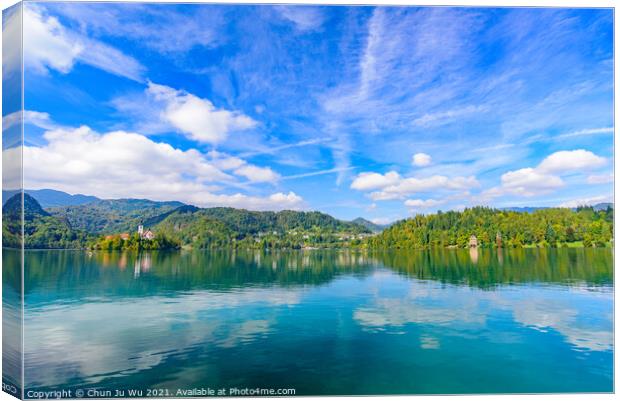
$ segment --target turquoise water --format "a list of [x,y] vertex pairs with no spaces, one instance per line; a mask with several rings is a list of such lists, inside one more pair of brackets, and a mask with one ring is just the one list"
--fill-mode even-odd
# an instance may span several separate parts
[[206,388],[292,388],[299,395],[332,394],[384,394],[558,392],[609,392],[613,390],[613,265],[611,249],[578,249],[533,250],[360,253],[341,251],[298,251],[266,253],[239,252],[93,253],[66,251],[26,251],[25,298],[25,390],[88,389],[165,389],[170,397],[179,389]]

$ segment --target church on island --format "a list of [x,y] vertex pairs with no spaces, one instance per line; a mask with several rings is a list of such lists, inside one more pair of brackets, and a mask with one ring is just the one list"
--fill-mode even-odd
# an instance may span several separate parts
[[143,225],[139,225],[138,228],[138,233],[141,239],[145,239],[150,240],[154,239],[155,235],[154,234],[151,230],[147,229],[145,232]]
[[[151,240],[155,239],[155,235],[151,230],[147,229],[144,229],[143,225],[139,225],[137,230],[140,239]],[[130,239],[130,234],[128,233],[122,233],[117,235],[124,241],[126,241]],[[114,235],[108,235],[104,237],[106,240],[110,240],[114,238]]]

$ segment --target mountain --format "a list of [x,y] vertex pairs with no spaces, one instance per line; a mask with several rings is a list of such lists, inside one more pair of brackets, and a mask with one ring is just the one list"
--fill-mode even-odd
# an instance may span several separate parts
[[609,208],[614,208],[614,204],[612,203],[604,202],[606,203],[599,203],[592,206],[595,211],[599,211],[608,209]]
[[[99,198],[80,194],[72,195],[65,192],[50,189],[32,190],[27,189],[23,191],[33,197],[44,209],[52,207],[80,205],[92,202],[99,200]],[[20,191],[12,190],[14,191],[3,191],[2,195],[3,197],[3,204]]]
[[364,226],[355,223],[342,221],[324,213],[316,212],[299,212],[295,211],[263,212],[221,207],[203,209],[177,202],[159,202],[141,199],[120,199],[118,200],[101,200],[83,205],[49,208],[48,211],[54,216],[66,219],[72,227],[92,233],[110,234],[135,231],[138,225],[149,227],[156,226],[174,214],[188,216],[201,219],[206,218],[221,222],[232,231],[246,235],[253,235],[263,232],[271,232],[275,231],[282,233],[292,230],[311,230],[315,228],[327,232],[345,232],[355,234],[367,234],[371,231]]
[[361,217],[355,218],[357,219],[352,220],[352,223],[366,227],[368,229],[373,232],[377,233],[382,231],[386,228],[390,226],[388,225],[382,225],[376,224],[372,222]]
[[174,201],[168,202],[160,202],[143,199],[118,199],[116,200],[101,200],[81,205],[48,208],[48,211],[54,216],[65,219],[76,229],[95,234],[109,234],[123,232],[132,232],[136,230],[138,225],[143,225],[148,221],[180,207],[187,206],[182,203]]
[[[121,201],[101,201],[86,205],[49,210],[56,215],[64,216],[75,226],[109,234],[119,234],[123,232],[134,232],[139,224],[152,231],[160,242],[166,241],[170,244],[176,244],[198,248],[274,248],[335,247],[350,244],[358,245],[363,237],[372,233],[365,226],[339,220],[321,212],[300,212],[296,211],[262,212],[223,207],[203,208],[182,204],[176,208],[175,204],[147,201],[123,200]],[[94,246],[99,249],[114,249],[131,245],[131,241],[121,242],[117,235],[109,238],[102,238]]]
[[[23,227],[24,233],[24,247],[29,248],[45,249],[60,248],[66,249],[84,247],[88,239],[88,234],[73,229],[67,220],[53,216],[42,208],[35,198],[26,193],[23,197],[24,213]],[[21,193],[17,193],[7,200],[2,209],[3,217],[3,247],[21,248],[21,232],[22,228],[21,219],[22,204]]]
[[[24,216],[25,220],[31,220],[37,217],[50,216],[33,197],[27,194],[24,194],[23,202],[24,208]],[[20,219],[21,215],[22,201],[20,193],[17,193],[7,200],[7,202],[2,206],[3,217],[6,216],[10,218],[15,218]]]
[[273,231],[284,232],[292,230],[309,230],[316,228],[329,232],[369,233],[368,229],[360,225],[353,223],[339,220],[327,214],[315,211],[307,212],[292,211],[288,210],[277,212],[263,212],[251,211],[240,209],[219,207],[213,208],[201,209],[201,212],[206,216],[223,222],[232,229],[236,231],[251,234],[256,234],[260,232]]
[[79,194],[72,195],[65,192],[48,189],[42,189],[40,190],[25,190],[25,192],[36,199],[44,209],[55,207],[78,205],[81,205],[100,200],[100,199],[94,196]]
[[[499,210],[505,211],[524,212],[530,213],[535,211],[540,210],[550,209],[552,207],[531,207],[525,206],[527,207],[510,207],[500,208]],[[585,207],[592,207],[596,211],[606,210],[609,207],[614,208],[614,203],[600,203],[592,205],[585,205]],[[574,208],[570,208],[573,210],[579,210],[579,206]]]
[[500,208],[499,210],[505,211],[509,211],[523,213],[530,213],[535,211],[540,210],[548,209],[548,207],[531,207],[525,206],[527,207],[508,207]]
[[[262,212],[222,207],[204,209],[174,201],[170,202],[161,202],[144,199],[127,199],[103,200],[92,197],[65,194],[59,191],[43,190],[30,195],[28,190],[24,195],[27,231],[26,236],[26,248],[76,247],[79,238],[82,247],[94,246],[104,250],[140,241],[136,234],[139,224],[155,233],[156,238],[144,246],[157,246],[171,239],[175,243],[197,247],[221,247],[225,246],[244,247],[298,247],[330,244],[339,246],[349,242],[358,244],[363,236],[373,233],[366,226],[352,222],[342,221],[321,212],[300,212],[294,211]],[[13,241],[18,239],[20,228],[21,194],[17,193],[6,201],[4,209],[8,239],[14,233]],[[73,202],[82,204],[54,206],[44,209],[35,196],[44,197],[49,204]],[[122,233],[132,233],[132,240],[124,243],[118,236]],[[108,240],[105,235],[112,235]]]
[[229,247],[256,248],[301,248],[306,246],[317,247],[335,247],[361,240],[359,236],[368,235],[372,232],[363,226],[354,223],[341,221],[321,212],[299,212],[295,211],[261,212],[230,208],[210,208],[202,209],[190,206],[184,206],[148,221],[156,224],[150,227],[154,232],[165,236],[173,241],[196,248]]

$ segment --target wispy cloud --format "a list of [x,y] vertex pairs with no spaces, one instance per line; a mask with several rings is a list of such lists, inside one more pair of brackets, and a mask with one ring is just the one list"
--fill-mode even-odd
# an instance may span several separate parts
[[2,74],[5,86],[9,78],[20,72],[21,68],[21,46],[17,45],[22,42],[22,6],[16,5],[3,11],[2,20],[3,49],[2,60]]
[[339,167],[317,171],[313,171],[311,172],[292,175],[282,177],[283,180],[290,180],[304,178],[317,176],[330,174],[339,173],[343,171],[349,171],[354,169],[354,167]]
[[285,19],[292,22],[299,31],[303,32],[316,30],[320,29],[324,21],[325,16],[322,8],[297,5],[292,5],[290,6],[274,6],[275,10]]
[[24,25],[28,27],[28,34],[24,36],[24,59],[25,67],[43,74],[51,69],[67,74],[73,67],[76,62],[83,63],[113,74],[137,81],[143,81],[145,69],[137,60],[102,42],[83,35],[62,25],[56,17],[47,15],[43,8],[33,4],[26,4],[23,12]]
[[597,135],[606,134],[614,134],[614,127],[606,127],[604,128],[594,128],[584,129],[576,131],[558,135],[553,138],[557,140],[560,139],[576,137],[585,136]]
[[299,142],[284,144],[284,145],[264,147],[263,149],[256,151],[245,152],[240,154],[240,157],[251,157],[261,155],[272,155],[285,150],[315,145],[324,144],[333,141],[333,138],[329,138],[319,138],[299,141]]
[[452,121],[457,118],[461,118],[468,115],[487,111],[489,107],[483,106],[476,106],[470,105],[461,108],[437,112],[424,115],[415,119],[412,124],[415,126],[419,126],[426,127],[432,125],[441,125]]
[[[30,115],[43,130],[71,129],[85,123],[104,137],[112,132],[138,133],[151,142],[161,141],[182,152],[197,148],[221,153],[204,153],[205,162],[230,177],[208,185],[208,194],[268,197],[271,185],[292,186],[311,205],[346,215],[370,213],[369,217],[406,216],[409,211],[404,201],[444,201],[442,209],[479,203],[509,205],[514,202],[551,204],[550,193],[558,200],[588,197],[588,190],[602,191],[611,181],[609,164],[578,164],[584,154],[558,155],[542,163],[550,155],[576,148],[608,161],[613,157],[613,23],[611,10],[499,8],[259,6],[48,3],[32,5],[38,17],[34,38],[42,37],[48,45],[36,47],[30,66],[42,84],[40,97],[29,109],[61,116],[60,121],[72,127],[54,127],[46,114]],[[89,105],[74,99],[70,113],[65,101],[68,89],[80,87],[84,71],[94,75],[110,73],[146,82],[142,87],[129,80],[113,87],[92,87]],[[40,99],[54,95],[59,99],[58,106]],[[377,199],[375,209],[367,212],[368,198]],[[325,200],[334,192],[342,201]],[[75,120],[75,115],[87,116],[85,121]],[[86,55],[87,47],[99,56]],[[325,191],[314,190],[317,181]]]
[[163,54],[176,54],[189,51],[196,47],[204,47],[209,48],[217,46],[227,39],[221,30],[225,23],[224,6],[191,5],[181,8],[168,4],[108,3],[103,4],[91,3],[85,3],[78,6],[70,3],[51,3],[44,6],[64,16],[74,23],[81,31],[94,36],[118,37],[130,40],[141,46],[157,51]]
[[614,179],[614,177],[613,173],[609,173],[611,174],[607,174],[589,175],[587,178],[587,183],[590,184],[606,184],[613,183]]

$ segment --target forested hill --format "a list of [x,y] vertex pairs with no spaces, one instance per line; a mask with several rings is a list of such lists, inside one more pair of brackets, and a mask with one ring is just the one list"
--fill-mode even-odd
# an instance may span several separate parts
[[160,202],[143,199],[118,199],[116,200],[100,200],[86,204],[50,208],[46,210],[54,216],[65,219],[70,223],[73,228],[95,234],[111,234],[121,232],[135,231],[136,227],[146,221],[183,206],[183,203],[174,201],[170,202]]
[[200,210],[205,216],[217,220],[222,221],[235,231],[253,234],[261,232],[270,231],[310,230],[314,228],[319,228],[328,232],[370,233],[370,230],[361,225],[351,222],[347,222],[339,220],[327,214],[315,211],[307,212],[292,211],[288,210],[277,212],[255,212],[242,209],[226,208],[208,208]]
[[[34,197],[24,194],[25,218],[25,247],[33,248],[160,249],[164,247],[173,248],[184,246],[196,249],[211,248],[262,248],[366,247],[376,249],[395,248],[418,249],[437,247],[467,247],[473,234],[480,247],[504,246],[508,247],[541,246],[607,246],[611,242],[613,230],[613,210],[611,206],[602,211],[588,206],[577,209],[553,208],[523,212],[477,207],[460,212],[454,211],[418,216],[399,222],[375,235],[363,225],[339,220],[321,212],[299,212],[295,211],[261,212],[219,207],[203,209],[177,202],[158,202],[138,199],[100,200],[87,204],[43,209]],[[18,193],[3,205],[3,246],[19,247],[21,197]],[[152,238],[141,238],[137,232],[138,225],[143,225],[154,234]]]
[[478,245],[482,247],[497,246],[498,239],[502,246],[511,247],[536,246],[561,246],[572,244],[587,246],[605,246],[610,243],[613,233],[613,207],[598,211],[591,207],[582,207],[575,210],[564,208],[556,208],[542,209],[527,213],[479,207],[475,207],[461,212],[452,211],[427,215],[421,215],[399,222],[367,241],[370,248],[396,248],[419,249],[438,247],[467,247],[471,236],[475,234]]
[[[210,208],[202,209],[192,206],[185,205],[178,208],[144,220],[143,224],[157,234],[181,246],[188,246],[196,249],[215,248],[284,248],[295,249],[305,247],[340,247],[361,244],[363,237],[372,234],[367,228],[353,223],[341,221],[330,216],[319,212],[299,212],[295,211],[261,212],[230,208]],[[107,249],[126,246],[131,242],[122,242],[113,238],[101,240],[96,244],[96,248]]]
[[[88,234],[79,230],[74,230],[66,220],[51,215],[43,209],[35,199],[25,192],[23,196],[24,214],[24,244],[25,248],[47,249],[54,249],[61,248],[66,249],[83,248],[89,240]],[[7,200],[2,209],[3,217],[3,247],[21,248],[21,211],[22,203],[21,194],[18,193]]]
[[300,212],[294,211],[260,212],[229,208],[210,208],[202,209],[186,206],[162,215],[162,219],[151,219],[155,231],[186,245],[196,248],[229,247],[256,248],[290,248],[315,247],[339,247],[351,245],[360,245],[363,237],[371,234],[370,230],[360,225],[339,220],[321,212]]
[[363,226],[376,233],[380,232],[389,226],[390,225],[384,225],[376,224],[368,220],[361,217],[360,217],[353,220],[352,219],[352,223],[358,224]]
[[[359,245],[364,236],[371,234],[370,230],[354,223],[342,221],[320,212],[283,211],[279,212],[259,212],[229,208],[211,208],[203,209],[177,202],[160,202],[136,199],[98,200],[92,203],[43,209],[34,197],[24,194],[26,227],[25,244],[26,248],[68,248],[89,247],[112,249],[131,247],[141,249],[188,246],[195,248],[228,247],[246,247],[298,248],[306,246],[344,246],[352,244]],[[3,209],[4,223],[4,246],[19,247],[21,195],[17,194],[6,202]],[[152,232],[156,238],[150,239],[140,238],[136,232],[139,225]]]
[[326,214],[314,211],[310,212],[287,211],[273,212],[268,211],[262,212],[220,207],[203,209],[177,202],[159,202],[147,200],[128,199],[102,200],[84,205],[51,208],[47,210],[54,216],[66,219],[73,228],[93,233],[111,234],[127,231],[135,231],[137,226],[154,227],[173,214],[182,214],[197,219],[208,218],[222,222],[232,231],[245,234],[256,234],[260,232],[283,232],[297,229],[308,230],[315,228],[330,232],[371,233],[368,229],[355,223],[342,221]]

